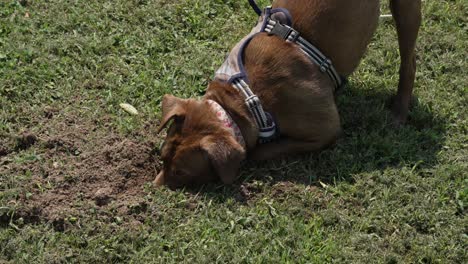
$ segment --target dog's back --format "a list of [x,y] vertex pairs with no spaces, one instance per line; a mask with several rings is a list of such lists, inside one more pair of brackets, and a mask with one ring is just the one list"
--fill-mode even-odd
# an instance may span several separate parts
[[367,46],[377,26],[380,6],[380,0],[279,0],[274,2],[273,7],[280,7],[288,9],[293,18],[293,27],[300,32],[302,36],[315,45],[327,56],[332,60],[338,72],[343,75],[346,76],[352,73],[358,65],[365,52]]

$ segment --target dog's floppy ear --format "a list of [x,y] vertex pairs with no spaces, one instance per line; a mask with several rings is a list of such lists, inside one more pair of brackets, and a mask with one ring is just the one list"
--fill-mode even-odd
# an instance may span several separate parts
[[213,167],[223,183],[228,184],[232,184],[237,177],[238,170],[241,164],[241,162],[245,157],[245,152],[243,148],[236,140],[231,137],[225,137],[225,138],[213,136],[205,136],[200,142],[201,147],[206,151]]
[[173,118],[177,122],[182,122],[185,118],[186,111],[184,107],[184,100],[171,95],[166,94],[163,98],[162,105],[162,118],[161,123],[156,133],[160,133],[162,129],[164,129],[167,125]]

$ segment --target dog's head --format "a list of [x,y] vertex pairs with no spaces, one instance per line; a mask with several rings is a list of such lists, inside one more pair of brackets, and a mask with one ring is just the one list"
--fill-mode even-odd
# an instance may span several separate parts
[[167,136],[161,150],[161,158],[163,162],[163,168],[154,181],[156,186],[167,185],[171,188],[192,187],[220,180],[228,184],[233,182],[236,178],[241,161],[245,158],[245,151],[228,130],[224,129],[206,100],[182,99],[169,95],[165,95],[162,104],[162,121],[157,133],[169,125]]

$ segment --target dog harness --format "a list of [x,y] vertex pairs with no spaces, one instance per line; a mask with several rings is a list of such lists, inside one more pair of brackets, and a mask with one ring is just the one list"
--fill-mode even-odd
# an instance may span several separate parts
[[245,48],[256,35],[263,32],[280,37],[286,41],[297,44],[301,51],[313,62],[319,66],[321,72],[326,73],[334,83],[335,89],[339,88],[342,84],[343,80],[338,74],[332,64],[331,60],[321,53],[316,47],[300,36],[299,32],[292,28],[292,19],[288,10],[283,8],[276,8],[266,7],[262,13],[256,4],[254,0],[248,1],[259,16],[259,20],[257,24],[248,35],[235,45],[220,68],[215,72],[215,80],[226,82],[230,84],[244,96],[247,107],[252,115],[259,130],[259,143],[265,143],[270,142],[279,136],[279,130],[271,114],[265,111],[262,106],[259,98],[250,89],[248,77],[244,66],[243,59]]
[[216,114],[216,117],[220,120],[223,125],[234,137],[239,144],[244,148],[246,147],[246,144],[240,129],[229,114],[216,102],[212,100],[207,100],[207,102]]

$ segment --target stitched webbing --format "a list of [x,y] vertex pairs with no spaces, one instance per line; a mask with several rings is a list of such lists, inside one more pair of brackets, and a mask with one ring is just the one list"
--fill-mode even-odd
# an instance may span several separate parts
[[276,125],[271,116],[266,112],[264,110],[259,99],[251,90],[248,84],[241,78],[236,78],[232,83],[233,87],[241,91],[245,98],[245,102],[249,110],[252,115],[259,130],[259,139],[260,143],[265,143],[271,141],[276,135]]
[[315,64],[319,66],[321,72],[326,73],[330,78],[334,84],[336,90],[342,85],[342,80],[336,70],[333,66],[331,61],[313,45],[309,42],[300,36],[298,31],[287,25],[284,25],[276,21],[269,17],[267,25],[265,28],[265,32],[269,33],[269,34],[278,36],[289,42],[298,44],[301,49]]

